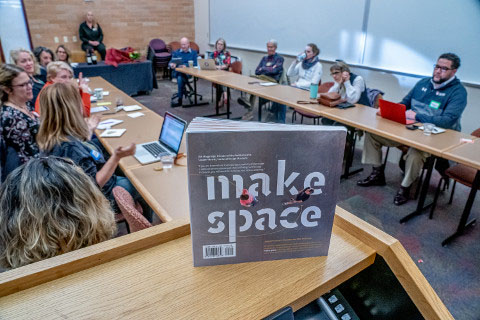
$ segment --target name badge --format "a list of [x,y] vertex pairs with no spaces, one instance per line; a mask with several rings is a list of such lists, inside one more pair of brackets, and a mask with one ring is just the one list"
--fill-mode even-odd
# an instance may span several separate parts
[[440,107],[441,103],[437,101],[432,100],[429,105],[429,107],[436,109],[438,109]]
[[268,67],[270,67],[272,64],[272,62],[267,62],[266,65]]
[[95,161],[96,159],[96,161],[100,159],[101,157],[101,155],[98,151],[94,150],[90,150],[90,154]]

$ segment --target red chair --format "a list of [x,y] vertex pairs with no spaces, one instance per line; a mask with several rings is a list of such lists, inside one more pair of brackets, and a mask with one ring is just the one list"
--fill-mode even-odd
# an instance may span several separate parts
[[[307,112],[294,109],[293,113],[292,114],[292,124],[296,119],[297,112],[301,117],[301,123],[303,123],[303,117],[313,119],[313,123],[316,124],[320,124],[320,122],[321,116],[315,115]],[[334,82],[327,82],[322,84],[320,84],[318,89],[318,93],[326,93],[334,84]]]
[[142,215],[142,210],[139,205],[135,206],[135,203],[131,195],[123,188],[117,185],[112,191],[116,202],[128,224],[131,232],[139,231],[148,228],[152,226],[150,222]]
[[179,42],[177,41],[172,41],[174,42],[170,42],[167,46],[168,51],[171,53],[181,48],[181,46]]

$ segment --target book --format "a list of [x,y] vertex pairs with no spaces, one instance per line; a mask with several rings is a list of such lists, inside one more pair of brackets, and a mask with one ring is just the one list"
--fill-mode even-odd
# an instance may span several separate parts
[[235,121],[205,118],[194,118],[187,129],[188,181],[190,209],[191,234],[194,266],[205,266],[256,261],[323,256],[328,253],[339,184],[341,174],[346,135],[346,128],[338,126],[293,125]]
[[127,129],[107,129],[99,136],[102,137],[119,137],[123,135],[126,130]]

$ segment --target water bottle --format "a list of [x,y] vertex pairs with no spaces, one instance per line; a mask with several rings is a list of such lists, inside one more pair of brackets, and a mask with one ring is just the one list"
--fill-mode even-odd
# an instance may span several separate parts
[[297,56],[297,59],[299,62],[304,60],[306,57],[306,53],[304,52],[300,54]]

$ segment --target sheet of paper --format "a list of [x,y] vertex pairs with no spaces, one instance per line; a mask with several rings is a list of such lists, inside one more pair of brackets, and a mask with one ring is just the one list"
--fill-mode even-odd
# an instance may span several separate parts
[[92,107],[90,110],[91,113],[96,113],[106,111],[110,110],[109,109],[109,108],[104,106],[101,106],[97,107]]
[[136,105],[132,105],[128,106],[123,106],[123,110],[127,112],[135,111],[137,110],[141,110],[142,108],[140,106]]
[[130,116],[128,117],[135,118],[140,117],[145,115],[144,113],[140,112],[135,112],[127,115]]
[[103,91],[103,96],[107,96],[111,93],[109,91]]
[[110,129],[111,127],[123,122],[123,120],[115,119],[107,119],[102,121],[98,124],[97,129],[103,130],[104,129]]
[[99,136],[102,137],[119,137],[127,130],[125,129],[107,129]]
[[262,86],[268,86],[266,87],[270,86],[274,86],[279,84],[272,82],[264,82],[259,84]]

